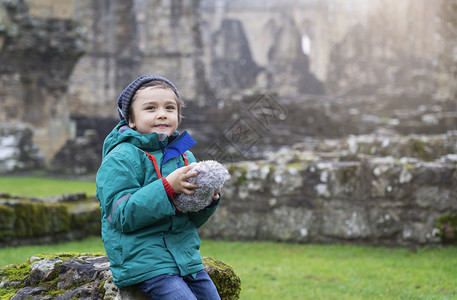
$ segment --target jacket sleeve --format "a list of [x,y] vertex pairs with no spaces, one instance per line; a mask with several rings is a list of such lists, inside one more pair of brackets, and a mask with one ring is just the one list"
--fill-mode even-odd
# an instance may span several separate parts
[[[220,198],[217,202],[213,203],[209,206],[197,212],[193,212],[189,213],[188,214],[189,219],[192,221],[197,228],[201,227],[212,215],[215,211],[220,201]],[[186,152],[186,153],[189,160],[189,164],[193,162],[197,162],[193,154],[189,151]]]
[[156,222],[171,215],[175,215],[175,210],[166,193],[162,180],[158,179],[142,187],[142,178],[137,171],[142,169],[138,161],[125,155],[121,151],[117,151],[104,160],[97,174],[97,196],[99,200],[102,213],[102,218],[104,218],[118,230],[125,233],[137,230]]
[[220,201],[220,198],[215,204],[211,204],[210,207],[205,208],[197,212],[194,212],[188,213],[188,215],[191,221],[195,224],[196,228],[198,228],[202,226],[212,215],[215,211]]

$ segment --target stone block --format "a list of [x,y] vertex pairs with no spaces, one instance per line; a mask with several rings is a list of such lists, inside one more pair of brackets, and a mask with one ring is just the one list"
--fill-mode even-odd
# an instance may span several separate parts
[[44,157],[32,140],[33,134],[32,130],[23,124],[16,125],[10,124],[0,124],[0,174],[4,174],[10,172],[32,170],[42,168],[44,165]]
[[455,171],[455,167],[453,164],[443,163],[436,161],[434,162],[419,162],[413,165],[410,165],[410,169],[414,176],[414,184],[418,186],[427,185],[452,185],[452,178]]
[[418,207],[426,209],[432,209],[438,211],[443,211],[450,208],[457,209],[457,199],[451,197],[451,191],[449,188],[437,186],[420,186],[414,189],[413,196]]
[[337,239],[348,240],[364,240],[372,236],[371,228],[367,211],[364,208],[357,205],[348,205],[340,202],[325,206],[322,213],[322,226],[319,231],[322,235]]
[[436,228],[438,220],[441,215],[439,212],[434,211],[427,209],[411,209],[407,211],[403,211],[401,218],[402,218],[402,224],[401,243],[406,244],[435,244],[441,241]]
[[262,219],[259,226],[259,233],[258,238],[261,240],[288,242],[307,242],[311,240],[311,235],[316,235],[319,227],[317,222],[318,218],[315,216],[315,212],[308,209],[289,207],[280,207],[275,209],[263,218]]
[[299,166],[284,166],[280,165],[275,167],[271,174],[272,180],[269,186],[272,196],[277,197],[287,197],[302,194],[303,180],[301,174],[301,170]]
[[369,163],[372,170],[371,179],[371,196],[374,198],[382,198],[403,200],[407,201],[411,194],[411,185],[413,176],[408,166],[397,161],[392,157],[386,157],[382,158],[373,158]]
[[228,239],[251,240],[257,239],[258,231],[259,226],[262,214],[258,212],[246,211],[234,211],[220,206],[213,215],[203,226],[199,228],[199,233],[202,238],[217,238]]
[[[313,190],[308,192],[307,194],[311,194],[318,198],[331,199],[347,199],[349,200],[355,198],[358,192],[360,179],[362,175],[360,174],[361,168],[359,162],[320,162],[308,168],[306,174],[308,176],[306,180],[311,179],[312,187]],[[305,183],[310,189],[309,182]]]
[[369,213],[369,221],[373,239],[388,239],[396,241],[398,235],[402,229],[402,221],[399,216],[399,212],[398,209],[388,208],[372,208]]

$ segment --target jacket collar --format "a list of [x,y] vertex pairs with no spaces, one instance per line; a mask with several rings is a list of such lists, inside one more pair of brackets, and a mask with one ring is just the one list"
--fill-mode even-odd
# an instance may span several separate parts
[[196,142],[190,135],[187,131],[184,131],[184,132],[180,134],[163,150],[164,156],[163,160],[162,165],[168,160],[181,155],[186,151],[196,144]]
[[105,140],[103,154],[104,156],[120,143],[127,142],[147,152],[162,150],[164,156],[163,163],[175,157],[179,156],[196,144],[195,140],[190,135],[186,130],[180,134],[177,130],[174,134],[172,139],[167,136],[160,136],[156,133],[146,134],[141,134],[136,131],[129,128],[125,120],[119,122],[119,123],[107,137]]

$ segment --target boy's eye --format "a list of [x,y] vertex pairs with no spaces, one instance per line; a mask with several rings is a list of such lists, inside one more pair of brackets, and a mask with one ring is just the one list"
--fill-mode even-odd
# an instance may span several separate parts
[[176,106],[170,105],[165,108],[169,110],[173,110],[176,108],[174,107]]
[[156,108],[153,106],[148,106],[147,105],[146,110],[153,110]]

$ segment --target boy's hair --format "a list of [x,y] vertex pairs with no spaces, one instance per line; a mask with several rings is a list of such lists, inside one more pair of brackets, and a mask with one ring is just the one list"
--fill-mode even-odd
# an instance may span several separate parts
[[117,108],[119,115],[120,120],[124,120],[128,123],[131,112],[130,108],[133,101],[134,96],[138,89],[143,88],[154,86],[160,86],[164,88],[168,88],[172,89],[176,96],[177,103],[178,109],[178,124],[182,121],[182,116],[181,111],[184,106],[181,94],[179,92],[171,81],[164,77],[156,75],[145,75],[138,78],[129,84],[123,91],[120,95],[117,100]]
[[182,108],[185,107],[182,97],[179,91],[171,86],[166,82],[161,80],[152,80],[141,85],[134,94],[130,103],[127,121],[133,116],[133,111],[132,107],[137,97],[136,95],[138,91],[142,90],[149,87],[156,87],[166,89],[171,89],[174,93],[176,97],[177,107],[178,119],[178,123],[179,125],[182,119]]

